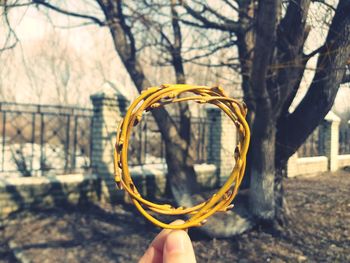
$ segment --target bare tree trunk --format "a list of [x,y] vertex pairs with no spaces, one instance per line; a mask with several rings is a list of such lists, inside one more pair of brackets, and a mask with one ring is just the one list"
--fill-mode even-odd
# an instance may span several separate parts
[[[197,192],[197,185],[196,174],[194,168],[194,154],[191,148],[191,117],[189,105],[188,102],[177,104],[180,120],[179,127],[179,135],[187,143],[181,151],[174,151],[177,147],[176,143],[171,139],[166,141],[166,157],[168,170],[179,176],[175,177],[170,174],[168,176],[171,189],[177,203],[183,206],[192,206],[191,195]],[[174,39],[170,52],[172,57],[172,62],[176,78],[176,83],[182,84],[186,82],[186,78],[182,56],[182,38],[181,27],[180,27],[178,14],[175,6],[177,1],[170,0],[172,28],[173,29]],[[184,184],[190,184],[189,192],[184,193],[182,188],[179,189],[178,182],[178,178],[183,178]]]
[[165,143],[166,159],[168,170],[168,184],[177,203],[182,206],[192,206],[191,195],[197,191],[197,183],[195,173],[193,166],[194,161],[191,155],[188,141],[184,138],[180,137],[178,127],[174,124],[169,115],[164,109],[157,109],[152,112],[159,127],[163,139]]
[[[285,199],[283,183],[283,181],[287,176],[287,163],[285,162],[281,162],[279,159],[275,160],[275,170],[274,189],[275,211],[275,221],[277,226],[283,226],[285,225],[287,220],[287,216],[289,215],[289,211],[287,203]],[[276,158],[278,158],[277,155]]]
[[[275,129],[271,122],[268,122],[266,127],[262,126],[261,129],[266,131],[260,132],[255,127],[255,135],[252,139],[250,147],[251,154],[250,173],[251,178],[250,185],[250,207],[253,215],[262,220],[272,220],[274,217],[274,205],[275,207],[274,193],[275,161],[274,163],[275,149],[274,147],[275,143]],[[256,122],[259,122],[261,116],[257,116],[253,127],[258,125]]]
[[[244,100],[248,108],[247,121],[250,126],[253,123],[255,115],[255,104],[254,97],[252,93],[250,83],[252,66],[253,52],[255,42],[253,29],[248,30],[251,25],[252,21],[254,17],[254,0],[247,0],[240,3],[239,23],[240,23],[242,30],[237,31],[237,45],[240,63],[240,66],[242,78],[242,83],[241,85],[244,92]],[[247,158],[246,176],[244,177],[241,188],[249,188],[250,182],[251,167],[250,165],[252,158],[252,151],[248,151]]]
[[278,4],[279,0],[260,1],[257,17],[256,44],[255,42],[254,54],[251,78],[251,91],[254,97],[255,106],[255,117],[251,125],[252,134],[251,149],[250,175],[251,179],[250,184],[250,205],[253,215],[259,219],[266,220],[272,220],[274,217],[274,179],[275,131],[275,118],[267,87],[267,81],[268,67],[273,54],[273,45],[276,35],[276,27]]

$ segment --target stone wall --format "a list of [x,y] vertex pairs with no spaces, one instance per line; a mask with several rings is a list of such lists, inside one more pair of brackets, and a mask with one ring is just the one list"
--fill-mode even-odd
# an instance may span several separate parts
[[288,165],[288,177],[294,177],[300,175],[315,174],[328,171],[328,158],[325,156],[307,157],[299,158],[295,155],[289,160]]
[[91,96],[93,107],[92,143],[92,168],[94,173],[98,174],[101,179],[102,191],[102,199],[107,201],[119,199],[118,198],[121,193],[116,191],[115,183],[113,177],[114,171],[113,156],[113,152],[116,136],[117,128],[129,105],[129,101],[120,93],[113,93],[101,92]]
[[340,119],[337,115],[330,111],[320,125],[319,134],[319,142],[321,147],[324,154],[323,156],[307,157],[299,158],[296,152],[288,161],[288,170],[287,172],[289,177],[292,177],[300,175],[316,174],[321,172],[332,171],[332,172],[342,168],[350,165],[350,155],[339,155],[339,131]]
[[337,159],[338,163],[338,167],[341,168],[345,167],[350,166],[350,154],[345,154],[343,155],[339,155]]
[[[103,201],[104,184],[100,177],[94,174],[69,174],[67,175],[45,177],[10,177],[0,179],[0,218],[21,210],[30,208],[43,209],[52,208],[58,206],[87,204],[87,203]],[[157,196],[165,193],[166,186],[165,181],[167,170],[165,165],[143,165],[145,166],[134,167],[130,169],[131,175],[139,191],[143,196],[151,199]],[[203,164],[197,164],[195,168],[200,186],[207,188],[215,186],[216,169],[215,165]],[[123,192],[114,188],[117,198],[113,201],[120,202],[124,202]]]
[[99,200],[100,190],[100,182],[97,176],[92,174],[87,175],[83,174],[70,174],[66,175],[45,177],[16,177],[0,178],[0,217],[4,217],[14,212],[29,208],[51,208],[56,206],[84,204]]
[[234,151],[236,146],[236,136],[237,138],[236,128],[232,121],[229,118],[221,109],[215,106],[208,106],[206,110],[207,112],[207,117],[210,121],[210,129],[208,135],[208,142],[207,157],[208,155],[207,163],[214,164],[217,168],[217,180],[219,184],[222,184],[227,178],[230,174],[232,170],[235,163],[234,155]]

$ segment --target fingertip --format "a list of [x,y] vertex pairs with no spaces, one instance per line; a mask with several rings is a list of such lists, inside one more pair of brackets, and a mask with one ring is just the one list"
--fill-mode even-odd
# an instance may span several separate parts
[[163,262],[170,263],[180,262],[184,262],[189,263],[196,262],[194,253],[192,243],[188,235],[185,231],[181,230],[176,230],[169,233],[165,241],[163,252]]
[[180,225],[185,223],[185,221],[181,219],[176,219],[176,220],[170,223],[170,225]]
[[182,231],[172,231],[168,236],[165,242],[164,250],[165,250],[169,253],[181,253],[185,252],[189,242],[186,234]]
[[[172,225],[181,225],[185,223],[185,221],[181,219],[178,219],[169,224]],[[187,233],[188,233],[188,229],[186,228],[187,229],[182,229]]]

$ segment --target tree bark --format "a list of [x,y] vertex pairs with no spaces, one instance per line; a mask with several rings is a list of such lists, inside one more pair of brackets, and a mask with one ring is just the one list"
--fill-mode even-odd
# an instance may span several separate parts
[[251,179],[250,184],[250,207],[253,215],[262,220],[271,220],[274,216],[274,162],[275,118],[272,108],[271,101],[267,89],[267,85],[266,81],[267,77],[269,63],[273,53],[276,34],[276,28],[278,4],[278,0],[268,0],[264,1],[260,1],[257,15],[256,36],[256,41],[254,51],[253,67],[251,77],[251,90],[253,94],[256,107],[255,110],[255,117],[251,127],[252,132],[251,149],[250,175]]
[[278,226],[283,226],[286,224],[287,220],[287,216],[289,215],[289,211],[287,203],[285,199],[283,181],[287,176],[287,162],[282,162],[278,158],[278,156],[276,156],[277,160],[275,158],[275,173],[274,186],[275,214],[275,222],[276,222]]
[[[250,82],[251,76],[252,65],[254,44],[255,44],[254,35],[254,29],[250,26],[254,18],[254,1],[249,0],[240,2],[239,11],[240,9],[239,18],[240,29],[237,33],[237,44],[240,66],[242,81],[241,85],[244,93],[244,100],[248,108],[247,121],[250,126],[253,123],[255,115],[255,104],[254,97],[250,88],[251,88]],[[244,177],[241,187],[244,188],[249,188],[250,182],[251,167],[249,164],[246,168],[246,172],[247,176]],[[252,154],[250,150],[247,156],[247,164],[251,163]]]
[[[186,143],[183,149],[175,150],[179,148],[175,145],[178,144],[171,139],[165,141],[166,145],[166,157],[168,170],[178,175],[176,177],[169,175],[169,182],[172,193],[177,203],[183,206],[192,206],[191,195],[198,191],[196,175],[194,168],[194,153],[191,148],[191,117],[189,105],[186,101],[183,103],[177,104],[180,121],[179,135]],[[182,38],[181,27],[180,27],[178,14],[175,6],[177,1],[170,0],[171,17],[174,40],[170,48],[170,53],[172,58],[172,62],[176,78],[176,83],[182,84],[186,82],[186,78],[182,56]],[[189,185],[188,191],[184,192],[181,184],[179,188],[179,178],[183,179],[183,184]]]
[[[251,167],[250,196],[250,206],[252,214],[260,220],[267,221],[274,219],[275,211],[274,189],[275,169],[275,164],[274,160],[275,150],[274,146],[275,140],[275,129],[272,123],[268,121],[267,125],[269,125],[263,133],[258,133],[257,129],[255,135],[252,139],[250,147],[250,151],[252,152],[252,157],[250,165]],[[256,123],[260,121],[261,116],[256,115]]]

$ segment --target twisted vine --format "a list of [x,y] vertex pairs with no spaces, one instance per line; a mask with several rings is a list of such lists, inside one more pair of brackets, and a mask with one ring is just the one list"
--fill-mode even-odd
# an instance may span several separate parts
[[[250,130],[245,118],[247,111],[245,104],[227,96],[221,87],[215,87],[199,86],[183,84],[166,84],[159,87],[151,87],[146,90],[132,103],[120,124],[117,131],[116,142],[114,149],[114,175],[116,184],[120,189],[124,189],[129,195],[132,201],[141,214],[154,224],[160,227],[170,229],[186,229],[190,227],[195,227],[203,225],[208,217],[217,212],[224,212],[234,207],[231,204],[237,193],[243,178],[246,165],[246,159],[250,138]],[[238,141],[233,158],[235,159],[235,165],[230,175],[227,180],[221,188],[207,200],[190,208],[180,207],[174,207],[168,204],[157,204],[149,201],[143,198],[138,191],[130,175],[128,167],[128,146],[132,128],[141,120],[144,111],[149,111],[167,104],[184,102],[185,101],[194,101],[198,103],[209,103],[217,106],[232,120],[238,131]],[[154,217],[154,213],[177,216],[187,214],[189,215],[188,220],[179,225],[172,225],[163,222]],[[190,96],[185,96],[189,92]],[[183,94],[180,98],[179,94]]]

